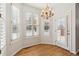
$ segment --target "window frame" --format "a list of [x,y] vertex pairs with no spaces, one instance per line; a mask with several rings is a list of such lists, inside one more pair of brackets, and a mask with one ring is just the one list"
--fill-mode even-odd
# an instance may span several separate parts
[[[26,27],[30,25],[32,26],[32,35],[30,36],[25,35],[27,36],[25,37],[38,37],[40,34],[39,30],[40,24],[39,26],[39,17],[37,15],[35,16],[36,15],[32,13],[30,16],[32,17],[32,22],[31,23],[33,24],[26,24]],[[38,26],[38,29],[35,31],[38,31],[38,35],[35,35],[34,32],[34,27],[35,25],[37,29]],[[36,17],[38,18],[38,20],[36,20],[36,24],[33,23],[34,17]],[[26,32],[27,34],[27,30],[26,28]],[[25,20],[27,21],[27,19]],[[27,23],[28,22],[26,22],[26,23]],[[37,24],[37,22],[38,22],[38,23]]]
[[[12,10],[12,13],[11,16],[12,16],[12,18],[11,18],[11,39],[12,41],[17,40],[20,37],[19,26],[20,25],[20,9],[16,7],[15,5],[11,4],[11,10]],[[15,25],[18,28],[16,29],[16,33],[14,33],[15,30],[13,29]],[[13,35],[16,34],[15,36],[17,37],[15,39]],[[15,21],[16,21],[14,25],[14,21],[13,20],[16,19]],[[13,18],[13,15],[15,18]],[[14,14],[14,13],[16,13]],[[15,8],[15,9],[14,8]],[[16,14],[16,15],[15,15]]]

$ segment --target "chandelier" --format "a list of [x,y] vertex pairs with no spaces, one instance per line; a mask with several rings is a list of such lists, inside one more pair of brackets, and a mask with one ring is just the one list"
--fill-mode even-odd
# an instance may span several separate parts
[[54,14],[51,8],[47,5],[46,7],[42,9],[41,13],[41,17],[45,19],[48,19],[54,15]]

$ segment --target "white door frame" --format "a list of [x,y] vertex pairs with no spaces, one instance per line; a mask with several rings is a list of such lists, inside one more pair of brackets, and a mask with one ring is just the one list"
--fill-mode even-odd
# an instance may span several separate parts
[[[66,27],[68,28],[66,30],[67,30],[67,35],[66,36],[67,38],[66,39],[67,39],[67,47],[64,47],[57,44],[56,40],[55,40],[55,45],[57,45],[63,48],[68,50],[71,51],[72,48],[71,46],[72,45],[72,40],[71,40],[72,39],[72,29],[71,29],[72,27],[71,24],[72,24],[72,21],[71,20],[72,20],[72,10],[70,9],[70,10],[67,10],[65,17],[66,17],[66,21],[67,23],[66,23]],[[61,18],[65,16],[60,17]],[[55,19],[58,20],[58,19]],[[55,30],[57,30],[55,29]],[[55,32],[56,33],[56,32]],[[55,35],[56,35],[56,34]]]

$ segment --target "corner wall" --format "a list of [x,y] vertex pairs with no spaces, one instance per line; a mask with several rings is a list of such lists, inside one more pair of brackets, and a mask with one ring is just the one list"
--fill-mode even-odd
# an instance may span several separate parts
[[78,53],[79,49],[79,3],[76,3],[76,50]]

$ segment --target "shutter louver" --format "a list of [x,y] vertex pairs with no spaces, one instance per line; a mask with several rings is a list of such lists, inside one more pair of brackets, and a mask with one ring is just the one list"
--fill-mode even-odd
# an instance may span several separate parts
[[[0,4],[0,51],[2,51],[4,47],[6,42],[5,41],[5,25],[3,13],[4,13],[4,4]],[[3,52],[0,53],[1,55],[2,53]]]

